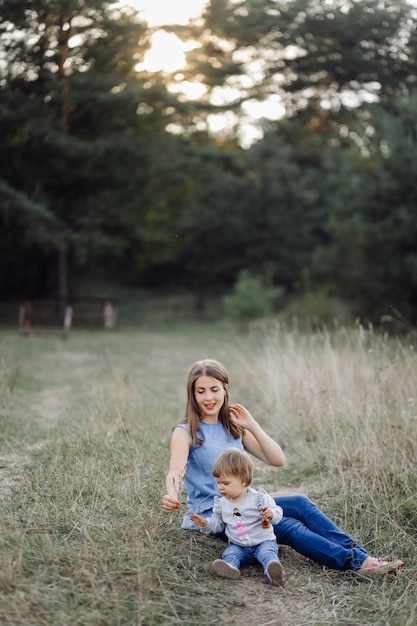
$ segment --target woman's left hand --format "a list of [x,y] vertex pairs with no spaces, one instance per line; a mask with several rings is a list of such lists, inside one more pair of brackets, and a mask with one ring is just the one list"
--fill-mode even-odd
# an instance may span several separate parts
[[230,406],[230,415],[232,422],[250,431],[251,431],[252,427],[257,423],[249,411],[242,405],[236,403],[231,405]]
[[257,458],[272,466],[282,466],[285,462],[285,456],[279,444],[272,439],[262,428],[245,407],[237,403],[230,405],[230,418],[233,423],[244,429],[242,439],[245,450]]

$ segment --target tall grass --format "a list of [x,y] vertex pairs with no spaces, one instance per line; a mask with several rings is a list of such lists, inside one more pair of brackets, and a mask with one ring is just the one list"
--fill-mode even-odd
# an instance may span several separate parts
[[[411,343],[378,336],[360,329],[304,334],[274,326],[240,333],[227,326],[191,324],[177,327],[115,333],[76,333],[67,339],[37,337],[21,338],[5,332],[0,338],[1,470],[0,622],[18,625],[146,625],[273,624],[277,625],[378,624],[412,626],[417,615],[415,590],[417,517],[415,458],[417,443],[417,356]],[[289,462],[283,470],[256,463],[255,484],[274,491],[302,489],[373,554],[400,556],[406,561],[406,571],[370,582],[321,568],[287,548],[280,549],[289,580],[284,591],[264,585],[259,567],[247,567],[238,583],[213,577],[208,565],[223,549],[218,541],[179,529],[182,511],[166,516],[160,506],[167,466],[171,426],[182,416],[185,402],[185,378],[193,360],[208,356],[222,360],[231,373],[231,399],[244,403],[285,450]]]
[[[417,475],[415,469],[417,454],[417,356],[412,343],[373,334],[360,328],[355,331],[304,335],[276,330],[267,332],[255,351],[252,347],[250,357],[241,359],[246,364],[245,385],[252,390],[254,404],[261,407],[261,413],[269,431],[288,449],[293,478],[298,474],[301,480],[315,476],[309,489],[323,499],[327,494],[331,501],[329,506],[341,510],[337,515],[345,526],[356,529],[366,536],[371,550],[381,550],[381,528],[385,548],[391,552],[391,539],[403,539],[403,532],[417,527]],[[404,553],[403,543],[395,546],[396,552]]]

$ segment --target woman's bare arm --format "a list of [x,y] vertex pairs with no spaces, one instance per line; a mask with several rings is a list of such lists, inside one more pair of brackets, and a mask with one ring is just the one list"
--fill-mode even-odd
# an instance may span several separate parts
[[183,427],[178,427],[174,429],[171,437],[170,452],[170,458],[169,469],[166,478],[166,493],[162,500],[162,505],[165,512],[171,512],[179,507],[179,497],[182,490],[188,458],[191,441],[188,433]]
[[247,409],[243,406],[239,404],[234,404],[230,406],[230,413],[232,421],[245,429],[243,437],[243,445],[248,452],[257,458],[272,466],[282,466],[285,462],[285,456],[279,444],[272,439],[262,428],[256,421]]

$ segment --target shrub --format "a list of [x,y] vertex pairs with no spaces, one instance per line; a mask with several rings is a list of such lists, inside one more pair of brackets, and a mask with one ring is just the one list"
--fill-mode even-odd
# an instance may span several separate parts
[[239,322],[244,322],[265,317],[271,314],[277,301],[281,298],[284,292],[283,288],[270,285],[266,280],[258,276],[254,275],[249,270],[242,270],[234,287],[232,292],[224,297],[224,304],[227,315],[232,319]]

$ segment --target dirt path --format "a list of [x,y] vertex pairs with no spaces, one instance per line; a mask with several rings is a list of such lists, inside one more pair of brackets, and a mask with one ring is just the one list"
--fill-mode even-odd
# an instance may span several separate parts
[[[74,406],[74,398],[84,389],[87,376],[91,379],[98,365],[89,353],[81,354],[63,350],[58,353],[54,350],[43,355],[42,367],[36,369],[30,360],[21,359],[19,370],[13,390],[3,390],[1,407],[4,413],[15,417],[16,424],[21,424],[21,428],[36,426],[39,432],[45,433],[67,419]],[[19,481],[23,467],[33,462],[33,453],[48,443],[48,436],[42,437],[34,444],[23,446],[21,442],[15,449],[12,443],[8,443],[8,448],[0,456],[0,501],[9,498],[12,494],[13,488]]]

